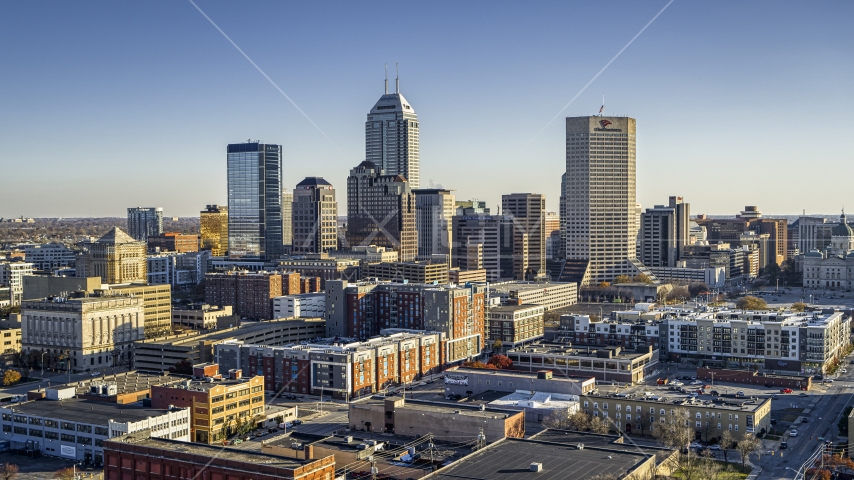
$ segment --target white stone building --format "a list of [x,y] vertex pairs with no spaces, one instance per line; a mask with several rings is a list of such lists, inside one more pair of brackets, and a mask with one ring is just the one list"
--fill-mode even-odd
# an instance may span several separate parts
[[846,215],[843,211],[838,225],[832,229],[830,247],[824,250],[812,249],[803,256],[803,284],[804,288],[831,290],[851,290],[854,285],[854,230],[848,225]]
[[10,287],[10,295],[11,305],[17,305],[21,303],[23,291],[23,276],[32,275],[33,271],[33,263],[25,262],[2,262],[0,265],[0,285]]
[[326,312],[326,293],[308,293],[306,294],[287,295],[273,298],[273,318],[323,318]]

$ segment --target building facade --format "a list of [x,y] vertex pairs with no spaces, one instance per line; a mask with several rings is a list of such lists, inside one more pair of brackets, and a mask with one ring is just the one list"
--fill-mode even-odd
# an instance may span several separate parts
[[416,227],[418,234],[418,259],[423,261],[434,260],[450,263],[453,238],[452,231],[452,221],[456,208],[455,196],[451,190],[439,189],[419,189],[413,190],[416,200]]
[[123,365],[131,359],[133,342],[144,339],[144,312],[141,299],[125,297],[105,298],[57,298],[28,301],[22,303],[22,349],[27,354],[34,352],[41,354],[45,352],[69,362],[68,369],[78,372]]
[[207,205],[206,210],[200,211],[200,245],[202,250],[210,250],[213,256],[220,257],[225,256],[228,251],[228,209],[226,206],[214,205]]
[[282,217],[283,243],[284,253],[290,253],[293,242],[293,205],[294,198],[293,193],[283,189],[282,196]]
[[465,270],[486,270],[487,281],[493,282],[503,279],[514,279],[514,246],[514,240],[512,222],[506,217],[498,215],[478,214],[454,215],[452,228],[454,241],[452,255],[452,266]]
[[677,263],[682,257],[684,248],[689,242],[690,204],[684,202],[682,197],[670,196],[668,206],[660,205],[648,209],[641,215],[638,254],[638,259],[647,267],[675,267]]
[[346,238],[349,247],[375,245],[391,248],[397,251],[401,261],[412,261],[416,259],[418,251],[416,224],[416,200],[409,181],[401,175],[385,175],[380,167],[366,160],[351,170],[347,181],[348,207]]
[[535,282],[527,281],[523,282],[511,281],[512,282],[495,283],[489,284],[490,297],[499,300],[501,304],[540,305],[547,311],[558,309],[574,305],[578,302],[578,293],[577,284],[572,282],[561,283],[557,282]]
[[82,258],[82,265],[78,263],[77,276],[84,277],[95,276],[100,277],[103,283],[114,284],[133,282],[147,282],[147,264],[146,260],[147,248],[145,241],[137,241],[117,227],[114,227],[98,240],[89,246],[89,250]]
[[522,264],[514,266],[514,275],[517,280],[533,279],[540,274],[546,275],[546,224],[545,195],[529,193],[515,193],[502,196],[502,209],[504,216],[508,218],[512,226],[514,243],[525,242],[524,248],[520,245],[514,245],[514,255],[519,257],[513,260]]
[[307,293],[301,294],[287,295],[273,298],[273,318],[298,318],[302,317],[311,318],[322,318],[326,315],[325,301],[326,297],[325,293]]
[[812,249],[803,256],[803,287],[812,289],[835,290],[850,290],[854,284],[854,230],[848,224],[846,215],[843,210],[839,224],[832,229],[829,246],[823,250]]
[[235,315],[253,319],[273,319],[272,299],[282,295],[282,278],[280,274],[265,272],[249,273],[243,272],[241,273],[210,273],[205,276],[205,300],[208,304],[218,306],[232,306]]
[[172,252],[182,253],[187,252],[197,252],[199,249],[199,239],[198,235],[183,234],[178,232],[166,232],[161,234],[149,236],[147,242],[149,251]]
[[232,306],[217,307],[204,304],[190,304],[188,305],[176,306],[172,311],[172,324],[173,328],[187,328],[197,330],[207,330],[217,328],[217,320],[222,317],[227,317],[232,315]]
[[338,213],[334,190],[331,184],[320,177],[307,177],[297,185],[293,192],[292,211],[292,247],[291,252],[295,254],[314,253],[324,253],[338,248],[337,221]]
[[488,311],[488,336],[487,341],[494,351],[505,351],[517,348],[531,342],[542,339],[544,335],[544,324],[543,317],[545,310],[543,306],[537,305],[506,305],[490,307]]
[[449,280],[449,267],[447,263],[392,262],[394,263],[375,263],[364,264],[361,270],[363,279],[370,279],[374,278],[384,281],[421,283],[431,283],[446,284]]
[[625,261],[636,256],[636,120],[628,117],[567,117],[566,122],[566,259],[588,262],[586,280],[595,285],[603,281],[611,281],[618,276],[634,274]]
[[275,260],[283,254],[282,193],[282,146],[251,141],[243,144],[229,144],[227,148],[228,216],[228,254],[231,259]]
[[163,209],[160,207],[153,207],[147,208],[141,207],[127,208],[128,216],[128,234],[137,241],[146,242],[149,236],[158,235],[163,234]]
[[18,305],[22,301],[24,290],[24,277],[28,276],[32,276],[34,264],[27,262],[0,262],[0,285],[5,285],[9,287],[10,291],[10,295],[11,305]]
[[365,159],[381,169],[381,175],[401,176],[407,180],[414,190],[420,187],[420,135],[419,123],[415,111],[399,91],[399,81],[396,80],[397,87],[394,94],[388,94],[388,80],[386,79],[385,93],[377,102],[369,113],[365,124],[366,146]]
[[48,272],[52,272],[57,269],[65,267],[74,267],[76,262],[76,253],[65,245],[60,243],[51,243],[45,244],[28,246],[24,249],[25,257],[25,261],[33,264],[33,269]]

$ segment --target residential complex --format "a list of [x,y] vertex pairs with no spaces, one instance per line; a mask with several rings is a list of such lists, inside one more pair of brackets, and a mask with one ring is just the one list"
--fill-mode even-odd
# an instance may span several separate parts
[[542,305],[546,311],[558,309],[574,305],[578,302],[577,284],[571,282],[565,283],[552,282],[512,281],[511,282],[491,283],[488,286],[491,298],[497,298],[503,304],[536,305]]
[[514,369],[532,371],[545,369],[552,370],[555,376],[574,377],[595,377],[597,381],[634,383],[643,382],[646,377],[658,369],[659,352],[651,346],[623,351],[622,347],[600,347],[572,346],[560,344],[543,343],[530,345],[508,352],[508,356],[513,362]]
[[421,283],[431,283],[446,284],[449,280],[449,265],[446,263],[395,262],[391,263],[370,263],[362,265],[361,272],[362,279],[377,279],[383,281]]
[[283,294],[282,275],[274,273],[263,272],[253,273],[241,272],[239,273],[210,273],[205,276],[205,299],[206,303],[217,306],[232,306],[235,315],[252,319],[273,319],[272,299]]
[[543,338],[544,332],[543,314],[545,310],[543,306],[537,305],[507,305],[503,306],[493,306],[488,309],[487,341],[494,351],[506,351]]
[[304,294],[287,295],[273,298],[273,318],[321,318],[325,317],[326,311],[326,297],[325,293],[306,293]]

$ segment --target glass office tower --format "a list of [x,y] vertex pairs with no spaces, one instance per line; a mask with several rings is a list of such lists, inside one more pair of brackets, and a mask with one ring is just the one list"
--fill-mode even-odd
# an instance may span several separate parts
[[281,257],[283,248],[282,201],[282,163],[281,146],[249,141],[241,144],[229,144],[227,151],[228,179],[228,254],[230,259],[262,260],[269,261]]

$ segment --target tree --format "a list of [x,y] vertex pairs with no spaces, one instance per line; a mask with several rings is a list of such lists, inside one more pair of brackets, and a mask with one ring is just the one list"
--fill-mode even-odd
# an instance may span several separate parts
[[688,289],[690,297],[696,297],[704,292],[709,292],[710,288],[705,282],[695,282],[688,285]]
[[708,443],[712,438],[715,431],[715,424],[709,421],[706,421],[700,428],[701,437],[703,441]]
[[501,347],[502,349],[503,342],[499,339],[497,339],[492,343],[493,351],[500,351]]
[[767,309],[767,302],[763,299],[753,296],[746,296],[741,298],[737,301],[736,306],[738,309],[747,310],[763,310]]
[[807,306],[805,303],[801,302],[796,302],[792,304],[791,309],[796,312],[804,312]]
[[654,413],[650,413],[649,409],[643,409],[639,415],[639,419],[640,433],[642,437],[645,431],[652,431],[655,421]]
[[5,371],[3,375],[3,379],[2,381],[4,386],[13,385],[21,380],[21,374],[17,371],[9,369]]
[[604,288],[609,287],[612,285],[608,282],[602,281],[604,282],[600,282],[599,287],[603,287]]
[[626,283],[630,283],[631,281],[630,277],[626,275],[620,275],[615,278],[613,283],[616,284]]
[[697,457],[688,447],[695,434],[690,422],[690,412],[685,408],[680,407],[674,410],[673,413],[664,417],[664,422],[657,425],[653,431],[653,436],[665,447],[676,451],[675,455],[667,457],[670,470],[680,472],[686,480],[693,475],[697,462]]
[[187,360],[182,360],[178,362],[172,367],[170,367],[169,371],[176,374],[193,375],[193,366],[191,362]]
[[0,466],[0,480],[13,480],[18,477],[19,469],[18,465],[7,462]]
[[567,423],[569,428],[573,430],[580,431],[586,431],[590,426],[591,416],[584,411],[578,410],[567,417]]
[[55,472],[54,474],[54,478],[60,480],[75,480],[75,472],[74,468],[70,467],[66,467]]
[[610,428],[607,422],[603,418],[598,416],[595,416],[590,419],[589,426],[590,430],[594,433],[602,434],[606,434],[609,432]]
[[511,359],[505,355],[497,354],[491,357],[486,364],[493,366],[498,369],[508,369],[512,368],[513,363]]
[[728,453],[733,447],[734,440],[732,435],[729,430],[724,430],[721,438],[720,443],[724,456],[726,464],[728,462]]
[[744,469],[747,461],[749,459],[749,455],[755,452],[760,448],[761,444],[759,440],[755,437],[749,436],[744,439],[740,441],[736,444],[736,451],[738,451],[741,456],[742,469]]
[[494,365],[484,363],[478,360],[476,361],[468,361],[463,363],[464,368],[465,367],[479,369],[497,369]]
[[690,294],[687,287],[683,286],[675,288],[668,293],[666,297],[666,301],[673,303],[677,301],[681,302],[690,297]]
[[653,282],[651,278],[647,275],[642,273],[637,275],[632,279],[632,282],[637,283],[652,284]]
[[699,478],[704,479],[715,479],[722,470],[720,463],[716,461],[713,453],[709,450],[705,450],[700,457],[697,470]]

